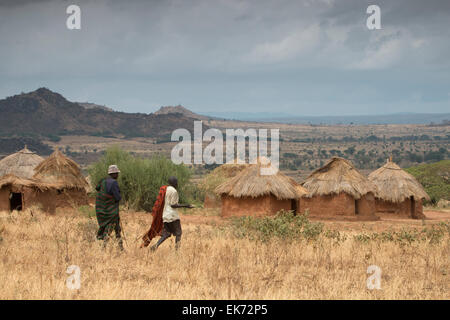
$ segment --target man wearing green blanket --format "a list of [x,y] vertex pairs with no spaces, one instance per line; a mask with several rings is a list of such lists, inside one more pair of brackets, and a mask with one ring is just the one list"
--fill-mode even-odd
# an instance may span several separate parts
[[101,180],[96,187],[97,192],[96,201],[96,214],[99,226],[97,237],[98,240],[104,240],[105,245],[114,229],[116,238],[116,239],[121,250],[123,250],[123,244],[121,236],[121,232],[119,210],[119,203],[121,199],[120,189],[117,181],[120,171],[116,165],[110,165],[108,169],[108,177]]

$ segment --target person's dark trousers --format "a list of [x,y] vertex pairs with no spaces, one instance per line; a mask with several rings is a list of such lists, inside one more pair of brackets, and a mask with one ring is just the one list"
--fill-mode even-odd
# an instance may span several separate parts
[[113,230],[114,230],[116,239],[121,250],[122,249],[123,251],[123,242],[121,236],[121,231],[120,222],[118,221],[109,224],[105,226],[99,228],[97,235],[97,239],[100,240],[104,240],[104,246],[106,246],[107,241],[108,241]]
[[155,245],[151,247],[152,250],[156,250],[162,243],[172,235],[176,236],[175,237],[175,245],[176,249],[178,249],[180,245],[181,237],[182,233],[181,224],[179,219],[176,220],[171,222],[164,222],[163,230],[162,233],[161,237]]

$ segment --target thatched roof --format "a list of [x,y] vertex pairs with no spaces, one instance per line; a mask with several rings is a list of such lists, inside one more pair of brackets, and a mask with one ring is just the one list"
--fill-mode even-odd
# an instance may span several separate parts
[[386,164],[380,168],[372,172],[369,176],[369,180],[375,184],[377,188],[375,195],[378,198],[387,201],[397,203],[401,202],[410,197],[413,196],[415,200],[425,199],[430,200],[428,195],[422,186],[412,175],[401,169],[398,165],[393,162],[388,160]]
[[233,177],[234,177],[246,168],[248,167],[248,164],[226,163],[216,168],[206,175],[201,181],[200,186],[205,192],[211,193],[215,193],[215,189],[221,184]]
[[77,163],[65,156],[58,150],[56,150],[45,160],[38,165],[35,169],[36,173],[32,178],[45,184],[49,184],[58,189],[69,188],[84,189],[88,187],[88,183],[82,174],[80,168]]
[[40,182],[33,179],[29,179],[18,177],[12,174],[8,174],[6,175],[1,177],[0,180],[0,189],[4,187],[9,185],[17,187],[27,187],[36,188],[40,190],[46,190],[51,188],[51,186],[46,184],[40,183]]
[[0,160],[0,177],[8,174],[12,174],[18,177],[23,178],[30,178],[34,175],[36,166],[45,159],[31,151],[25,146],[23,149]]
[[272,194],[274,196],[279,200],[292,199],[297,199],[307,193],[307,191],[293,179],[285,175],[281,171],[277,171],[274,175],[261,175],[261,168],[270,168],[270,164],[266,164],[262,161],[258,160],[258,164],[250,164],[242,171],[234,177],[219,185],[215,190],[217,194],[223,195],[227,195],[238,198],[245,197],[255,198]]
[[338,194],[343,192],[350,195],[356,199],[360,199],[364,195],[370,192],[375,193],[375,186],[363,175],[356,169],[350,161],[339,157],[333,157],[327,164],[311,173],[302,185],[310,192],[305,196],[309,197]]

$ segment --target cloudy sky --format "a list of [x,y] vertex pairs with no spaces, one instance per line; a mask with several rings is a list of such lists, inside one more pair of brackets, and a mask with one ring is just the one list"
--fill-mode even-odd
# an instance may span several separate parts
[[[369,0],[158,0],[153,1],[85,0],[58,1],[0,0],[0,98],[23,92],[31,91],[43,86],[60,93],[72,101],[86,101],[109,106],[117,110],[132,112],[153,112],[161,106],[181,104],[196,112],[276,112],[298,115],[339,115],[380,114],[403,112],[450,112],[450,0]],[[381,30],[368,30],[366,8],[372,3],[381,7]],[[81,30],[68,30],[66,9],[72,3],[81,7]]]

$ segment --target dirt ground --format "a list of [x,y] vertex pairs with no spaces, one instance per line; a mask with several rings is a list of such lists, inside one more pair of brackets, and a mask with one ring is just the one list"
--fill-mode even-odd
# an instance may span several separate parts
[[[450,210],[425,209],[424,213],[427,219],[423,220],[417,220],[413,219],[392,217],[392,215],[387,215],[377,214],[381,219],[377,221],[349,221],[333,219],[319,219],[313,217],[309,218],[313,221],[319,221],[323,223],[331,229],[346,231],[356,231],[369,230],[375,232],[379,232],[387,230],[397,230],[406,227],[419,227],[424,224],[428,225],[450,220]],[[219,214],[219,209],[200,209],[195,209],[192,213],[187,210],[181,210],[181,220],[182,224],[191,225],[203,225],[218,226],[228,224],[232,218],[222,218]],[[151,222],[151,215],[143,212],[133,212],[132,214],[140,217],[140,219],[148,221],[149,225]]]

